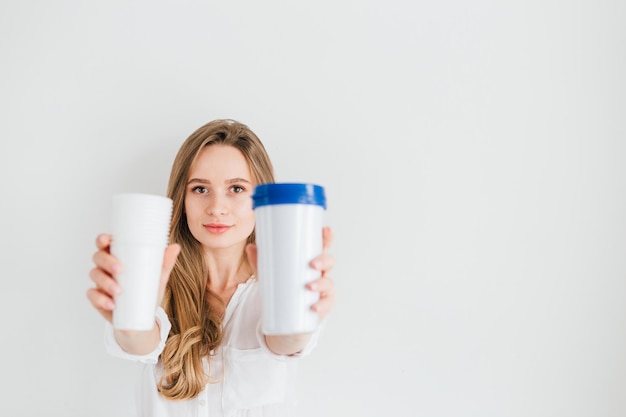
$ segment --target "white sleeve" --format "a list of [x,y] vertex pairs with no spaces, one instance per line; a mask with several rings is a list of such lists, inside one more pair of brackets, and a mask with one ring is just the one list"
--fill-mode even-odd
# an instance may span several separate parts
[[157,363],[159,356],[163,350],[171,328],[171,324],[164,310],[160,307],[158,307],[155,314],[155,317],[159,324],[160,330],[160,341],[156,348],[150,353],[143,355],[130,354],[122,349],[117,342],[115,338],[112,324],[108,322],[105,322],[105,332],[104,339],[106,352],[111,355],[119,358],[153,364]]

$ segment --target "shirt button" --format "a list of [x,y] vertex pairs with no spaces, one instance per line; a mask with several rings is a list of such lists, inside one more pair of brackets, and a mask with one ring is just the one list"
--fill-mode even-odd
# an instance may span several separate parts
[[206,402],[204,401],[206,400],[199,400],[199,404],[200,406],[204,406]]

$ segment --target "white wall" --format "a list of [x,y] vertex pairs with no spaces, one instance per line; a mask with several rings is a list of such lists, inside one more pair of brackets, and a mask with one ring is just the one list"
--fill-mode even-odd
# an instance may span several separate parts
[[247,123],[265,141],[281,180],[316,181],[326,186],[329,200],[328,223],[334,227],[338,304],[317,352],[303,362],[299,390],[305,416],[543,417],[626,416],[626,81],[626,4],[622,1],[366,1],[37,1],[0,2],[0,148],[2,301],[0,305],[3,388],[0,392],[0,416],[131,416],[133,364],[107,357],[102,344],[102,322],[85,298],[96,233],[107,231],[110,196],[120,191],[164,192],[174,154],[187,135],[212,118],[231,117]]

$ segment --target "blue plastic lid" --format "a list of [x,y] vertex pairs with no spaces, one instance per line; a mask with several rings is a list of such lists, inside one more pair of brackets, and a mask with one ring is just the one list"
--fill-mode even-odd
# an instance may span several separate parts
[[255,187],[253,195],[253,208],[269,205],[286,204],[304,204],[317,205],[326,209],[326,199],[324,189],[322,186],[304,183],[269,183],[259,185]]

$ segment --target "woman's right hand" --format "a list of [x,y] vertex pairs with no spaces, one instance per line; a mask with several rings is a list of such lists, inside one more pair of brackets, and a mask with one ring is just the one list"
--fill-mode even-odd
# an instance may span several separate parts
[[[92,305],[107,321],[112,322],[112,313],[115,307],[114,296],[120,293],[122,290],[114,277],[121,272],[123,267],[118,261],[110,252],[111,236],[107,234],[100,234],[96,239],[97,250],[93,256],[93,260],[95,267],[90,271],[89,276],[96,286],[87,290],[87,297]],[[180,250],[180,244],[171,244],[166,248],[165,252],[158,296],[158,305],[160,305],[164,294],[164,291]]]

